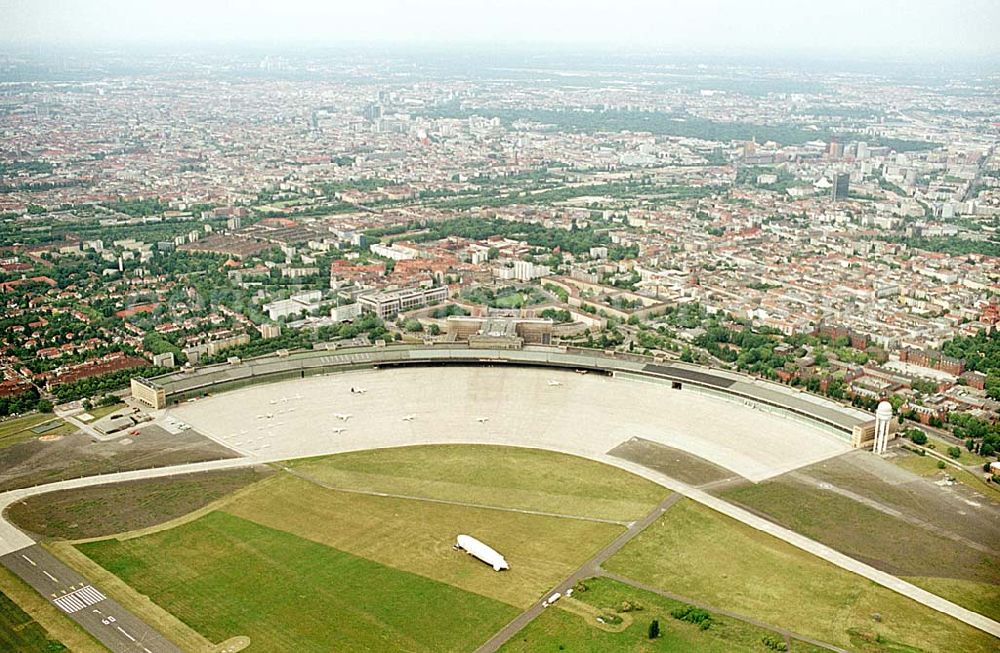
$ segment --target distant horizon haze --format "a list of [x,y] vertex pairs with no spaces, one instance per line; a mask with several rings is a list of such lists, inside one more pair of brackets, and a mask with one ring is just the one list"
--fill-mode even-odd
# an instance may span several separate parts
[[283,48],[386,46],[390,47],[499,49],[580,48],[721,55],[765,55],[942,60],[1000,57],[1000,0],[841,0],[837,2],[778,0],[750,3],[737,0],[620,0],[614,3],[560,0],[488,2],[480,0],[368,0],[361,2],[306,0],[262,1],[176,0],[170,3],[132,0],[0,0],[0,49],[64,47],[201,46]]

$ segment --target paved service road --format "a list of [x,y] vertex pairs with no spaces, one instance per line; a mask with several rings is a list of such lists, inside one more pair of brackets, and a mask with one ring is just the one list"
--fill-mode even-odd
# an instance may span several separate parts
[[566,592],[580,581],[601,574],[600,565],[616,553],[627,543],[661,516],[683,496],[679,494],[673,493],[643,518],[631,524],[627,530],[612,541],[541,599],[513,620],[477,649],[477,653],[493,653],[512,638],[533,620],[546,608],[545,601],[556,592],[565,596]]
[[55,558],[37,544],[0,556],[0,563],[12,571],[81,626],[114,653],[181,653],[180,649],[90,583],[82,576]]

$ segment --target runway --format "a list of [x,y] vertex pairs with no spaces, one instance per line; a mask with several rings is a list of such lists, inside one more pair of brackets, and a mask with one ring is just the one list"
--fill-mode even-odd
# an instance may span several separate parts
[[0,562],[54,604],[65,614],[76,622],[114,653],[182,653],[180,649],[85,579],[37,544],[0,556]]

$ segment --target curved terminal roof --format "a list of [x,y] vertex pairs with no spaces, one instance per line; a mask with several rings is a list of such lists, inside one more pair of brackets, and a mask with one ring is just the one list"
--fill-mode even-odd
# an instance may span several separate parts
[[461,364],[507,364],[592,370],[610,374],[625,374],[695,385],[702,389],[750,402],[757,402],[819,423],[848,436],[853,427],[872,420],[871,414],[792,388],[734,372],[674,362],[656,362],[647,357],[574,348],[538,346],[515,350],[474,349],[461,345],[443,345],[423,346],[399,345],[397,346],[305,351],[283,356],[275,355],[244,361],[236,365],[223,364],[175,372],[148,381],[165,389],[168,402],[178,401],[207,392],[250,384],[302,377],[345,370],[410,365]]

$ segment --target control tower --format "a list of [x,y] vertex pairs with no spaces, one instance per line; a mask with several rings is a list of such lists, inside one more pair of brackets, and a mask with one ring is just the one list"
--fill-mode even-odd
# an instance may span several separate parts
[[888,401],[883,401],[878,404],[876,411],[875,428],[875,437],[874,441],[873,452],[880,455],[886,452],[890,431],[890,426],[893,415],[893,409],[891,405]]

